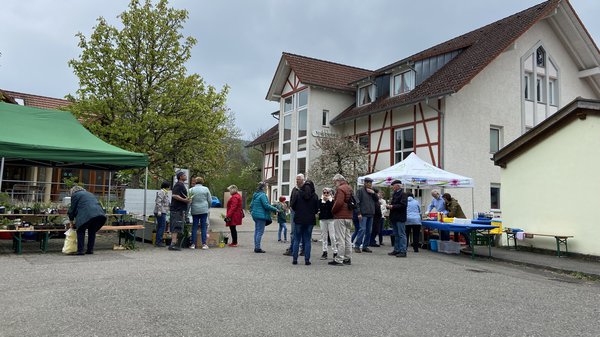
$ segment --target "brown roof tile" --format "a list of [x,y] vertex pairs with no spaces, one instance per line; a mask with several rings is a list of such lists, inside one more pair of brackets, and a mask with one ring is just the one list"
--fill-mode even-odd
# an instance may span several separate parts
[[259,136],[244,147],[251,147],[266,143],[270,141],[278,139],[279,134],[278,131],[279,124],[277,124],[271,128],[261,135]]
[[373,74],[371,70],[364,69],[340,64],[308,57],[292,54],[283,52],[283,56],[303,84],[323,87],[346,91],[355,92],[356,90],[350,83]]
[[455,50],[462,49],[461,53],[434,74],[417,86],[409,93],[397,96],[379,98],[374,102],[365,106],[357,107],[353,104],[330,122],[334,124],[393,108],[418,102],[428,98],[433,98],[457,92],[467,84],[512,43],[532,26],[555,9],[561,0],[550,0],[455,38],[442,43],[397,62],[377,70],[375,73],[380,74],[402,63],[411,62],[446,53]]
[[23,99],[24,105],[34,107],[48,109],[57,109],[72,104],[68,100],[37,95],[23,93],[11,91],[3,90],[4,93],[14,99]]

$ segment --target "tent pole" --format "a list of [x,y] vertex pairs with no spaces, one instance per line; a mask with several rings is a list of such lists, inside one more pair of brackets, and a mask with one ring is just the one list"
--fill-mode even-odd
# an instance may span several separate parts
[[3,174],[5,161],[5,157],[2,157],[1,161],[0,172],[0,192],[1,190],[3,179]]
[[471,187],[472,195],[472,211],[474,216],[475,216],[474,201],[474,189],[475,188]]
[[146,211],[147,203],[147,198],[148,178],[148,167],[146,167],[145,170],[145,179],[144,194],[143,201],[144,199],[143,214],[143,224],[144,226],[142,240],[143,244],[145,240],[146,224],[147,215]]

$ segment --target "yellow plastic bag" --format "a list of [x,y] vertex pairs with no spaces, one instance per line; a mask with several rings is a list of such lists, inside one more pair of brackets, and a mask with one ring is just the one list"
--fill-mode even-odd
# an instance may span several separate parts
[[72,229],[68,229],[64,234],[65,234],[65,238],[64,245],[62,251],[65,254],[75,254],[77,251],[77,235],[76,231]]

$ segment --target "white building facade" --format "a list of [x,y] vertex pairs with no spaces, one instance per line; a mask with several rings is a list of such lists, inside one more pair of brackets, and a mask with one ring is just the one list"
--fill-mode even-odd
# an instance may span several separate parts
[[296,173],[305,173],[308,165],[320,155],[313,147],[316,132],[326,129],[337,134],[354,137],[370,151],[370,172],[387,168],[415,152],[420,158],[446,170],[473,178],[476,186],[473,190],[449,189],[445,191],[458,199],[467,215],[475,211],[500,211],[502,207],[500,172],[491,159],[495,152],[553,114],[576,97],[600,98],[600,53],[568,1],[551,0],[376,70],[371,71],[284,53],[266,98],[280,103],[280,117],[278,127],[279,170],[276,181],[281,195],[289,195]]

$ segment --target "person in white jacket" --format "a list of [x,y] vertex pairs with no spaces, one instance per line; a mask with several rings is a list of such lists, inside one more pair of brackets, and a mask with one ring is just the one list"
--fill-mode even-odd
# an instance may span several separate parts
[[421,222],[421,214],[420,205],[419,201],[415,199],[413,194],[410,192],[407,193],[408,197],[407,212],[406,233],[407,239],[407,247],[412,232],[412,246],[414,252],[418,252],[420,238]]

